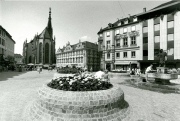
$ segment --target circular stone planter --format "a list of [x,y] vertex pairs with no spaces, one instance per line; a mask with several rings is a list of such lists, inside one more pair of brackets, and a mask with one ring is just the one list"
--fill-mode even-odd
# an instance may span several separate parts
[[124,99],[124,94],[119,85],[113,83],[113,87],[109,89],[105,90],[93,91],[84,91],[80,92],[74,91],[65,91],[53,89],[49,87],[48,87],[46,83],[43,87],[38,90],[38,99],[36,100],[30,105],[27,107],[25,115],[26,121],[111,121],[111,120],[115,121],[119,121],[126,117],[129,113],[129,109],[127,104]]

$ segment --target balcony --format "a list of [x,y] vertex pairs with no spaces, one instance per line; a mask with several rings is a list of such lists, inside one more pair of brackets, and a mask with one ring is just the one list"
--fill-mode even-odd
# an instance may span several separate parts
[[128,37],[127,33],[123,33],[125,34],[121,34],[120,37],[123,38],[127,38]]
[[118,34],[115,35],[115,40],[120,39],[121,39],[121,36]]
[[138,44],[132,44],[129,46],[134,47],[138,46],[136,45]]
[[128,33],[130,37],[134,36],[138,36],[139,34],[139,32],[137,31],[133,31]]
[[103,37],[99,37],[98,40],[98,42],[103,41]]

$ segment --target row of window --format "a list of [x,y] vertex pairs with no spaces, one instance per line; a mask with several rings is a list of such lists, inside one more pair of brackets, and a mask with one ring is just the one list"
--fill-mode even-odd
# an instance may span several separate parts
[[[131,51],[131,58],[135,58],[136,56],[136,52],[135,51]],[[127,58],[128,57],[128,53],[127,52],[123,52],[123,58]],[[116,52],[116,59],[119,59],[120,57],[120,52]],[[111,54],[109,53],[107,53],[107,59],[110,59]]]
[[[131,26],[131,32],[136,31],[136,26]],[[115,35],[119,35],[120,34],[120,30],[119,29],[115,31]],[[125,28],[123,28],[123,33],[127,33],[128,31],[127,27]],[[109,37],[110,37],[110,32],[108,32],[110,31],[106,32],[106,36]],[[100,37],[102,37],[102,34],[100,34]]]
[[[174,39],[174,34],[168,34],[167,37],[167,41],[173,41]],[[160,41],[160,36],[155,36],[154,38],[154,42],[157,43],[161,42]]]
[[[136,36],[132,36],[134,37],[131,37],[131,45],[136,45]],[[128,46],[128,38],[123,38],[123,46]],[[115,42],[115,47],[120,47],[120,39],[117,39]],[[111,47],[110,40],[108,40],[107,42],[106,40],[106,45],[107,49],[110,49]]]
[[57,55],[57,57],[66,57],[78,55],[83,55],[83,50],[74,52],[65,53]]
[[6,46],[5,45],[5,40],[1,38],[0,39],[0,45]]
[[4,31],[0,30],[0,36],[1,34],[4,38],[6,34]]
[[[170,21],[168,22],[167,23],[167,28],[169,29],[170,28],[174,28],[174,21]],[[158,23],[159,24],[155,24],[154,27],[154,31],[160,31],[160,24]],[[143,27],[143,33],[147,33],[148,31],[148,27]]]
[[[174,34],[168,34],[167,37],[167,41],[174,41]],[[160,41],[160,36],[158,35],[159,36],[154,36],[154,43],[159,43]],[[148,37],[143,37],[143,42],[144,44],[148,43]]]
[[[168,48],[167,52],[167,56],[168,54],[169,56],[174,54],[174,48]],[[148,56],[148,50],[143,50],[143,56]],[[154,55],[157,56],[159,52],[159,49],[154,49]]]
[[57,63],[83,63],[83,56],[82,58],[78,58],[74,59],[76,58],[70,59],[57,59]]

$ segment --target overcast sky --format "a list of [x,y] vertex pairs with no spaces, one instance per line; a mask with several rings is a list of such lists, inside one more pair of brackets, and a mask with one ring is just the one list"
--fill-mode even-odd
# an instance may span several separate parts
[[53,32],[56,39],[56,51],[59,47],[63,47],[68,41],[72,44],[78,43],[80,38],[82,42],[86,40],[93,42],[97,42],[98,38],[97,33],[101,27],[106,27],[110,23],[117,21],[117,18],[127,17],[129,13],[131,15],[137,14],[142,12],[144,7],[148,10],[159,5],[168,1],[156,1],[131,1],[89,1],[47,1],[20,1],[14,0],[8,1],[0,1],[3,3],[0,3],[0,15],[1,13],[0,19],[1,25],[9,32],[12,37],[16,42],[15,47],[15,53],[22,54],[23,44],[27,37],[28,42],[33,38],[36,33],[40,34],[44,29],[47,26],[49,13],[49,7],[51,7],[52,15],[51,13],[52,20]]

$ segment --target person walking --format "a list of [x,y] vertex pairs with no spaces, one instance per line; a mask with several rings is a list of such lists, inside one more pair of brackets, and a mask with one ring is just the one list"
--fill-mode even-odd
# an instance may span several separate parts
[[104,81],[109,82],[110,82],[108,71],[109,70],[105,70],[104,77]]
[[42,69],[38,66],[37,70],[39,73],[40,75],[41,70]]
[[146,80],[147,82],[148,80],[148,73],[150,73],[153,69],[152,70],[153,65],[152,64],[148,67],[147,68],[145,72]]

